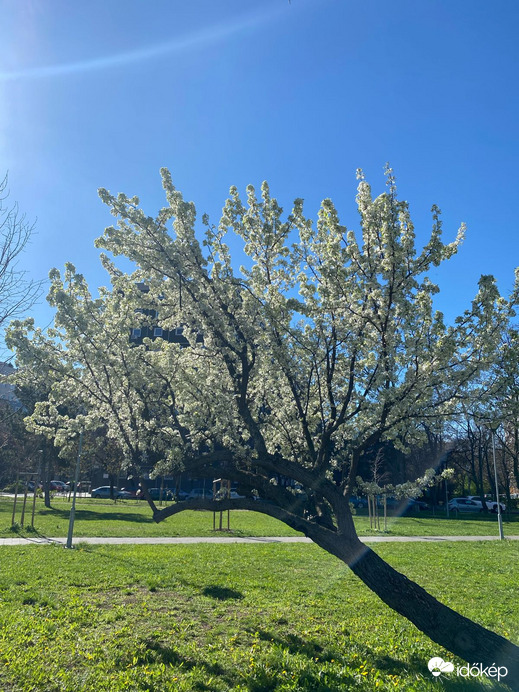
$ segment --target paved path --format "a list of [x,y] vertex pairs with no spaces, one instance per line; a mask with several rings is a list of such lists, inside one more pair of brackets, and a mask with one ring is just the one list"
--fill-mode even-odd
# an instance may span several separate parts
[[[74,538],[73,544],[96,544],[117,545],[160,544],[164,545],[177,544],[198,544],[203,543],[216,544],[249,544],[254,543],[258,544],[281,543],[312,543],[310,539],[303,537],[250,537],[217,536],[213,537],[94,537]],[[499,536],[372,536],[360,537],[360,540],[366,543],[398,542],[445,542],[499,540]],[[46,538],[42,537],[12,537],[0,539],[0,546],[40,544],[66,544],[66,537],[60,537]],[[519,536],[504,536],[508,540],[519,540]]]

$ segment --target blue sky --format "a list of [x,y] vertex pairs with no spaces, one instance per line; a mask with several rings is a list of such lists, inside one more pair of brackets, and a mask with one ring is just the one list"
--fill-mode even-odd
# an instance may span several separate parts
[[[420,240],[424,241],[430,228],[430,207],[435,202],[443,211],[445,240],[453,240],[462,220],[468,224],[468,235],[461,253],[432,277],[442,285],[439,305],[449,317],[469,306],[480,273],[494,274],[504,295],[512,289],[514,268],[519,265],[516,202],[519,186],[519,99],[518,95],[519,7],[513,0],[395,0],[391,3],[374,0],[149,0],[3,0],[0,5],[0,171],[9,170],[11,196],[31,220],[37,218],[37,232],[21,261],[32,278],[45,278],[50,268],[72,261],[94,287],[107,283],[92,242],[112,220],[97,196],[97,187],[138,195],[150,215],[163,205],[159,168],[169,166],[176,186],[198,206],[199,218],[206,211],[216,222],[230,186],[269,181],[272,193],[288,211],[295,197],[304,197],[306,212],[315,217],[321,198],[332,197],[346,226],[357,229],[355,169],[363,168],[377,195],[384,190],[383,166],[388,160],[396,172],[400,197],[409,200]],[[32,311],[40,327],[48,323],[52,314],[43,302]]]

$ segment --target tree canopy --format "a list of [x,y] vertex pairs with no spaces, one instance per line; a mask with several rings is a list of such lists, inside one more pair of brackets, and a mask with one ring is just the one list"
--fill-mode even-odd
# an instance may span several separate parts
[[[205,239],[199,241],[195,207],[174,188],[168,170],[161,170],[167,205],[153,218],[144,213],[137,198],[100,190],[100,197],[118,220],[95,242],[112,256],[101,255],[112,284],[93,298],[82,275],[68,264],[64,273],[52,270],[49,301],[56,310],[55,326],[45,334],[30,321],[12,323],[8,342],[16,350],[22,378],[51,382],[50,396],[37,405],[27,424],[34,430],[52,436],[58,446],[67,446],[79,429],[102,430],[120,449],[128,468],[137,475],[152,456],[160,469],[184,469],[197,477],[225,477],[258,494],[266,501],[232,500],[232,507],[263,511],[299,530],[348,564],[382,599],[451,651],[471,660],[484,654],[495,662],[498,650],[517,666],[517,648],[438,603],[362,545],[356,535],[348,503],[364,453],[376,443],[387,439],[400,446],[415,442],[423,435],[423,424],[451,415],[461,399],[474,395],[480,373],[489,366],[510,313],[510,304],[500,296],[493,277],[483,276],[471,306],[450,327],[433,305],[438,288],[430,278],[431,270],[457,253],[463,236],[463,226],[453,242],[443,243],[440,210],[432,208],[432,228],[428,242],[418,251],[407,203],[398,199],[392,171],[387,171],[387,191],[376,197],[360,171],[357,199],[361,231],[347,230],[330,199],[323,201],[315,224],[305,215],[303,200],[298,198],[287,216],[264,182],[260,195],[249,185],[245,202],[233,187],[217,226],[204,215]],[[227,243],[230,236],[241,239],[246,265],[236,269]],[[155,329],[182,329],[183,344],[154,337]],[[184,502],[160,510],[149,500],[157,522],[185,508]],[[136,268],[130,275],[120,271],[114,258],[126,256]],[[129,337],[134,329],[148,330],[149,337],[136,342]],[[200,500],[195,506],[213,509],[215,502]]]

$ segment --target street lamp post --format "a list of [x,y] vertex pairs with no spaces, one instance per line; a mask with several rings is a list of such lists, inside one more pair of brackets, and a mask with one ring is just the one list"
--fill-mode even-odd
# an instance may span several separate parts
[[502,518],[501,507],[499,499],[498,478],[496,461],[495,444],[495,431],[496,430],[492,429],[492,440],[493,460],[495,480],[497,507],[499,534],[500,540],[504,540],[503,525]]
[[79,480],[80,470],[80,464],[82,447],[83,431],[80,431],[79,444],[76,466],[74,484],[72,504],[70,512],[68,533],[66,545],[66,548],[71,549],[72,547],[72,540],[75,516],[75,508],[77,488]]

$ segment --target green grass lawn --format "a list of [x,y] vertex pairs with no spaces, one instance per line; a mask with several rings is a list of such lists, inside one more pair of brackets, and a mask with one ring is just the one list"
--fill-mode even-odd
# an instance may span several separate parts
[[[106,536],[111,537],[127,537],[210,536],[214,535],[213,528],[213,513],[187,510],[158,524],[153,521],[150,509],[146,502],[135,500],[116,501],[82,498],[76,504],[76,513],[74,531],[74,537]],[[244,536],[286,536],[299,534],[280,522],[267,516],[255,512],[239,511],[230,511],[230,525],[233,535]],[[45,508],[42,501],[38,500],[35,518],[35,529],[43,535],[51,537],[67,535],[71,503],[64,498],[58,497],[52,501],[52,509]],[[11,499],[1,498],[0,503],[0,537],[12,535],[10,529],[13,505]],[[26,509],[25,524],[30,524],[31,515]],[[21,506],[16,513],[17,521],[20,522]],[[226,526],[226,515],[224,515],[224,526]]]
[[[76,520],[74,532],[75,537],[106,536],[115,537],[150,536],[213,536],[213,513],[187,510],[157,525],[153,520],[147,503],[135,500],[113,502],[108,500],[81,498],[77,501]],[[387,534],[396,536],[467,535],[498,535],[497,516],[470,515],[447,519],[442,515],[434,516],[430,513],[419,513],[415,516],[388,518]],[[280,522],[260,513],[244,511],[231,511],[230,524],[233,535],[244,536],[290,536],[299,534]],[[40,499],[36,502],[35,529],[43,535],[51,537],[67,536],[70,505],[66,498],[57,497],[52,500],[52,509],[46,509]],[[12,535],[10,529],[13,504],[12,498],[0,498],[0,537]],[[505,535],[519,535],[519,515],[505,515],[504,527]],[[360,512],[355,518],[358,533],[363,536],[379,533],[370,530],[368,517]],[[28,503],[25,516],[25,525],[30,524],[32,506]],[[15,520],[21,521],[21,504],[19,499]],[[22,531],[20,535],[26,535],[27,531]]]
[[[434,680],[426,667],[433,655],[463,665],[379,601],[343,564],[312,545],[260,545],[84,546],[68,552],[64,547],[35,545],[1,548],[0,597],[0,689],[4,692],[118,692],[123,690],[157,692],[199,690],[265,692],[303,689],[307,692],[397,690],[423,692],[443,690],[506,689],[466,682],[453,674]],[[515,642],[519,642],[519,588],[516,575],[519,543],[483,542],[476,544],[387,544],[377,546],[377,552],[448,605]]]
[[[397,517],[388,517],[387,524],[387,531],[384,532],[383,518],[381,518],[381,531],[370,530],[369,518],[365,516],[355,516],[355,523],[358,534],[362,536],[384,534],[398,536],[451,536],[456,535],[495,536],[499,535],[497,515],[491,513],[486,517],[479,514],[470,514],[447,518],[443,515],[434,515],[429,512],[421,512],[413,516]],[[519,515],[505,515],[503,519],[504,535],[519,535]]]

